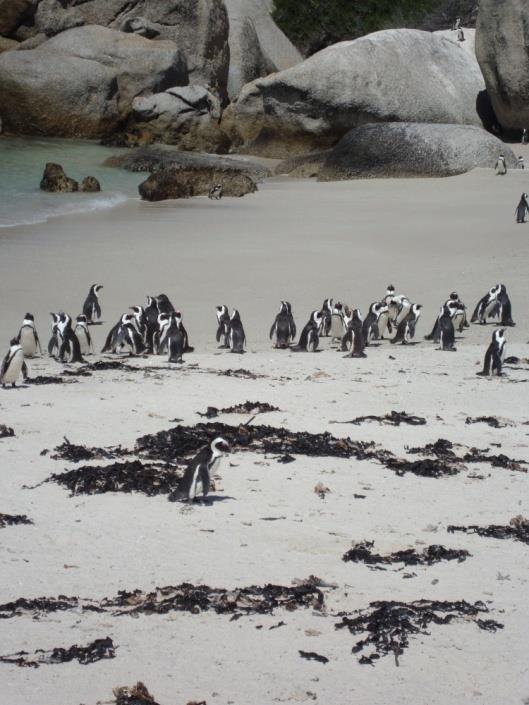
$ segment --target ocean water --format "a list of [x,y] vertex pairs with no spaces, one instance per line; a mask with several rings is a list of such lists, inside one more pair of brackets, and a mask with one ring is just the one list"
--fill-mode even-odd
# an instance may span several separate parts
[[[110,208],[131,198],[138,198],[138,186],[146,175],[103,166],[106,158],[123,150],[103,147],[94,142],[51,138],[0,136],[0,228],[43,222],[55,216],[71,213],[78,213]],[[102,192],[94,194],[75,193],[67,194],[49,194],[40,190],[39,185],[46,162],[56,162],[63,166],[68,176],[80,181],[87,175],[95,176],[101,182]]]

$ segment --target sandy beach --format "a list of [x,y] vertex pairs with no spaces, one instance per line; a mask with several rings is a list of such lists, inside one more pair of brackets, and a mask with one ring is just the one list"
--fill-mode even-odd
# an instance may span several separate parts
[[[287,586],[313,575],[334,586],[323,588],[325,607],[244,616],[232,621],[229,614],[173,612],[132,617],[76,609],[2,619],[1,655],[86,643],[110,636],[117,656],[84,666],[76,662],[28,668],[0,662],[0,705],[90,705],[111,701],[113,688],[143,681],[160,705],[207,701],[208,705],[287,703],[427,705],[526,703],[529,693],[527,663],[527,544],[446,531],[449,525],[507,525],[514,515],[529,516],[526,466],[514,471],[484,462],[468,464],[455,475],[432,478],[398,474],[376,461],[295,455],[295,462],[281,464],[273,454],[237,451],[222,462],[212,505],[188,507],[138,493],[70,496],[66,488],[44,479],[77,465],[50,457],[65,435],[74,444],[133,447],[137,438],[182,424],[205,422],[197,413],[250,401],[268,402],[278,408],[251,423],[374,442],[399,457],[414,459],[407,450],[443,439],[529,463],[527,391],[527,274],[529,227],[514,224],[514,208],[528,181],[523,170],[497,178],[491,169],[451,178],[320,183],[277,177],[261,185],[258,194],[216,203],[204,197],[156,205],[133,201],[106,212],[54,218],[43,224],[0,230],[0,333],[4,344],[17,332],[26,310],[34,313],[43,346],[48,342],[51,312],[63,309],[75,317],[92,282],[102,283],[103,325],[90,328],[99,351],[110,328],[127,308],[163,291],[183,313],[193,351],[181,369],[168,370],[166,356],[130,361],[147,371],[94,371],[90,377],[66,377],[72,383],[0,391],[0,423],[13,428],[16,436],[0,440],[0,513],[27,515],[35,524],[1,528],[1,604],[21,598],[76,596],[97,601],[128,591],[188,583],[230,589],[270,583]],[[267,336],[281,299],[290,300],[299,329],[328,296],[366,310],[383,296],[388,284],[424,306],[415,345],[397,346],[385,341],[368,349],[366,360],[344,358],[323,338],[319,355],[273,350]],[[490,633],[467,618],[428,626],[427,633],[413,635],[402,655],[363,665],[351,650],[362,637],[336,627],[341,612],[352,613],[378,600],[411,602],[419,599],[482,602],[502,628]],[[470,310],[494,283],[508,286],[516,328],[507,328],[507,355],[520,357],[499,380],[476,377],[494,326],[470,326],[457,341],[457,353],[443,353],[424,339],[447,295],[455,289]],[[379,554],[436,544],[470,551],[468,559],[425,566],[389,565],[383,570],[341,560],[344,553],[357,541],[372,541]],[[247,334],[249,351],[241,357],[216,349],[216,304],[239,308]],[[338,424],[362,415],[385,415],[394,409],[426,418],[426,425]],[[60,375],[65,367],[47,356],[28,361],[30,375]],[[466,417],[495,416],[506,425],[466,424]],[[250,417],[230,414],[214,420],[237,426]],[[257,379],[230,377],[218,373],[243,368]],[[302,659],[299,650],[326,656],[328,663]],[[319,482],[330,490],[323,499],[313,489]]]

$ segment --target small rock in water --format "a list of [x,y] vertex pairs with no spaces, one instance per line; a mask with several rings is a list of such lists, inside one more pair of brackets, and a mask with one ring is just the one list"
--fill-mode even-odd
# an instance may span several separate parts
[[40,185],[40,189],[49,192],[75,192],[79,190],[78,182],[68,177],[61,165],[53,163],[47,163],[44,172]]
[[101,191],[101,186],[99,182],[95,177],[91,176],[87,176],[82,181],[80,190],[83,192],[87,192],[92,193]]

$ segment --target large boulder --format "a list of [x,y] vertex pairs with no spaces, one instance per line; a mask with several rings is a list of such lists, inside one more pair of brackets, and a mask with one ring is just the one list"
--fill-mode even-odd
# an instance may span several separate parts
[[182,54],[172,42],[149,40],[134,34],[128,34],[96,26],[88,26],[69,30],[58,35],[33,50],[4,52],[0,57],[0,102],[5,127],[12,132],[93,138],[113,132],[130,115],[134,98],[145,93],[159,92],[177,84],[187,84],[187,68]]
[[132,105],[134,119],[139,128],[147,129],[157,140],[165,143],[178,145],[183,150],[225,153],[229,150],[230,143],[226,135],[220,129],[221,108],[219,99],[200,85],[170,88],[164,92],[148,96],[135,98]]
[[229,34],[230,62],[228,82],[228,91],[230,99],[234,99],[245,84],[274,72],[283,70],[301,62],[303,57],[272,19],[271,13],[273,4],[272,0],[225,0],[229,18]]
[[272,157],[282,157],[297,153],[326,149],[333,145],[351,128],[370,122],[387,122],[391,121],[483,125],[477,110],[478,98],[484,90],[483,78],[475,57],[450,40],[425,31],[403,29],[377,32],[353,41],[342,42],[327,48],[292,68],[255,81],[244,87],[236,103],[226,117],[230,130],[234,125],[244,150]]
[[[225,100],[229,61],[228,33],[229,27],[227,12],[223,0],[41,0],[33,25],[19,28],[20,39],[25,39],[33,33],[44,32],[51,36],[69,26],[86,25],[98,25],[121,31],[135,33],[158,40],[172,40],[184,53],[188,63],[191,82],[213,87]],[[10,3],[16,0],[3,0]]]
[[184,171],[204,169],[213,171],[230,173],[234,171],[245,174],[255,181],[259,181],[271,175],[271,171],[267,166],[256,160],[245,157],[220,156],[208,154],[201,154],[160,147],[144,147],[110,157],[105,162],[105,166],[125,169],[134,172]]
[[164,170],[153,173],[143,182],[139,186],[139,192],[143,200],[158,201],[208,195],[213,186],[219,184],[222,188],[224,196],[233,197],[241,197],[258,190],[254,181],[248,176],[235,170],[217,170],[209,168],[197,168],[190,170]]
[[401,123],[375,123],[361,126],[348,132],[328,155],[319,173],[319,180],[328,181],[360,178],[441,177],[461,174],[478,167],[494,168],[500,153],[505,155],[508,166],[515,167],[518,161],[511,149],[495,137],[481,128],[466,125]]
[[44,172],[40,184],[40,189],[49,192],[77,192],[79,188],[78,182],[67,176],[62,166],[52,162],[46,164]]
[[24,21],[30,21],[35,11],[38,0],[0,0],[0,35],[9,35],[15,32]]
[[443,37],[450,40],[460,47],[468,52],[474,57],[476,56],[475,41],[476,29],[464,27],[462,30],[462,39],[459,38],[460,36],[459,32],[451,29],[434,31],[434,34],[438,36]]
[[529,3],[525,0],[480,0],[476,32],[476,52],[497,118],[503,127],[509,129],[521,129],[529,127]]

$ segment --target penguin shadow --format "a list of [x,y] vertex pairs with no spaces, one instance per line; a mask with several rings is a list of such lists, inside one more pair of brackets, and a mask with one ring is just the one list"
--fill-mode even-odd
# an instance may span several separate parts
[[182,505],[188,508],[204,506],[211,507],[218,503],[226,501],[234,500],[237,498],[230,496],[221,496],[213,495],[206,498],[197,498],[190,502],[183,502]]
[[12,391],[13,392],[19,390],[27,389],[31,387],[31,384],[26,383],[22,383],[20,384],[15,385],[17,386],[12,386],[11,384],[3,386],[0,386],[0,391],[4,392],[8,391]]

